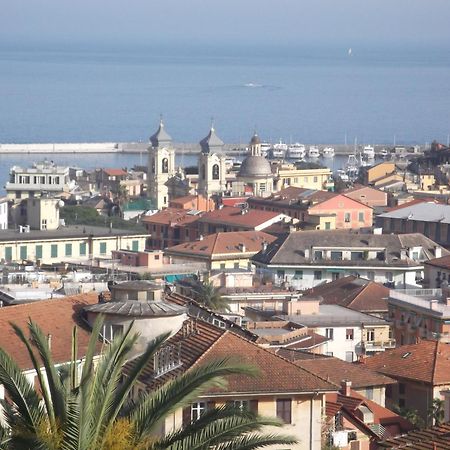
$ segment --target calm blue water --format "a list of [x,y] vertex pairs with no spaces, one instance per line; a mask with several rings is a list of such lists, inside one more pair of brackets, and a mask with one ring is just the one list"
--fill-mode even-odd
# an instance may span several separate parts
[[381,48],[353,49],[353,56],[349,57],[346,48],[320,48],[260,49],[256,52],[244,49],[227,49],[200,51],[124,49],[112,51],[90,49],[48,50],[42,49],[22,50],[0,47],[0,142],[138,141],[147,139],[155,129],[160,113],[164,114],[167,128],[175,140],[181,142],[196,142],[206,134],[213,115],[218,133],[226,142],[247,142],[256,126],[262,137],[273,141],[280,138],[308,143],[343,143],[346,137],[351,144],[356,136],[359,143],[392,143],[395,137],[397,143],[424,143],[436,139],[446,142],[450,127],[450,48]]

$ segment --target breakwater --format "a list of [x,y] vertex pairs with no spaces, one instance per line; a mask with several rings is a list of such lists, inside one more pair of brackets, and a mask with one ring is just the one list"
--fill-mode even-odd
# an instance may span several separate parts
[[[141,142],[123,143],[106,142],[102,143],[40,143],[18,144],[0,144],[0,155],[15,154],[79,154],[125,153],[128,154],[140,154],[147,151],[148,143]],[[330,144],[315,144],[321,149],[325,147],[334,147],[336,155],[347,155],[361,151],[363,147],[362,145]],[[193,143],[173,143],[174,147],[178,154],[195,154],[201,151],[199,144]],[[224,144],[224,153],[235,156],[246,154],[246,145],[240,144]],[[378,153],[383,149],[393,148],[393,144],[374,144],[375,152]],[[426,145],[416,146],[416,152],[423,152],[427,147]],[[404,147],[409,148],[409,146]]]

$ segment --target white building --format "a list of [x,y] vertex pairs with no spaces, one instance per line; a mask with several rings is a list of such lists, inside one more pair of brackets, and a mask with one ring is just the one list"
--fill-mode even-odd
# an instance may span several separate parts
[[446,255],[450,253],[428,238],[419,233],[398,235],[365,234],[339,230],[330,231],[299,231],[280,237],[252,258],[260,277],[272,280],[276,284],[284,283],[296,289],[309,289],[320,284],[350,275],[364,278],[394,287],[419,286],[424,277],[424,262],[439,254]]
[[0,230],[4,230],[8,229],[8,200],[5,196],[4,198],[0,198]]

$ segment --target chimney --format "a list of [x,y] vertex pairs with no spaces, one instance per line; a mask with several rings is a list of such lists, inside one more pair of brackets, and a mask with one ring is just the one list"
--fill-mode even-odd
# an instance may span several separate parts
[[202,236],[204,235],[200,234],[198,240],[201,241],[202,241],[204,237]]
[[406,249],[402,248],[400,251],[400,258],[401,260],[405,260],[407,255],[407,253]]
[[430,299],[430,303],[429,306],[431,310],[436,310],[438,305],[438,300],[434,299],[432,299],[431,301]]
[[310,250],[309,248],[305,248],[304,251],[304,253],[305,259],[309,259],[311,256]]
[[244,253],[246,251],[246,247],[244,243],[240,243],[239,245],[240,251]]
[[261,245],[262,247],[262,251],[264,254],[267,250],[268,245],[267,242],[263,241]]
[[223,203],[219,203],[218,208],[219,210],[223,209],[224,206]]
[[47,337],[47,341],[49,349],[51,350],[52,339],[52,335],[50,334],[48,334]]
[[340,393],[345,396],[350,396],[351,394],[351,388],[352,382],[349,380],[342,380],[341,382],[341,386]]
[[434,249],[434,254],[435,258],[439,258],[442,257],[442,249],[441,247],[436,245]]

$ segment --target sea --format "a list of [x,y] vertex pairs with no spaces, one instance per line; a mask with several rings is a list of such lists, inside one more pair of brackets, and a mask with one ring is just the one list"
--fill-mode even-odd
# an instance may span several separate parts
[[[217,134],[227,143],[247,143],[255,129],[264,141],[301,142],[307,144],[347,143],[399,145],[425,144],[435,139],[445,143],[450,135],[450,43],[438,47],[398,46],[352,46],[351,54],[345,46],[312,46],[302,45],[286,47],[194,47],[180,46],[154,47],[58,46],[48,44],[31,48],[0,43],[0,143],[99,142],[144,142],[154,132],[162,114],[167,130],[176,142],[197,142],[206,135],[213,122]],[[142,161],[143,155],[83,155],[51,156],[57,163],[90,167],[103,165],[129,167]],[[35,155],[2,155],[0,159],[0,187],[5,183],[10,165],[24,165],[41,158]],[[194,161],[188,157],[180,160],[183,166]]]

